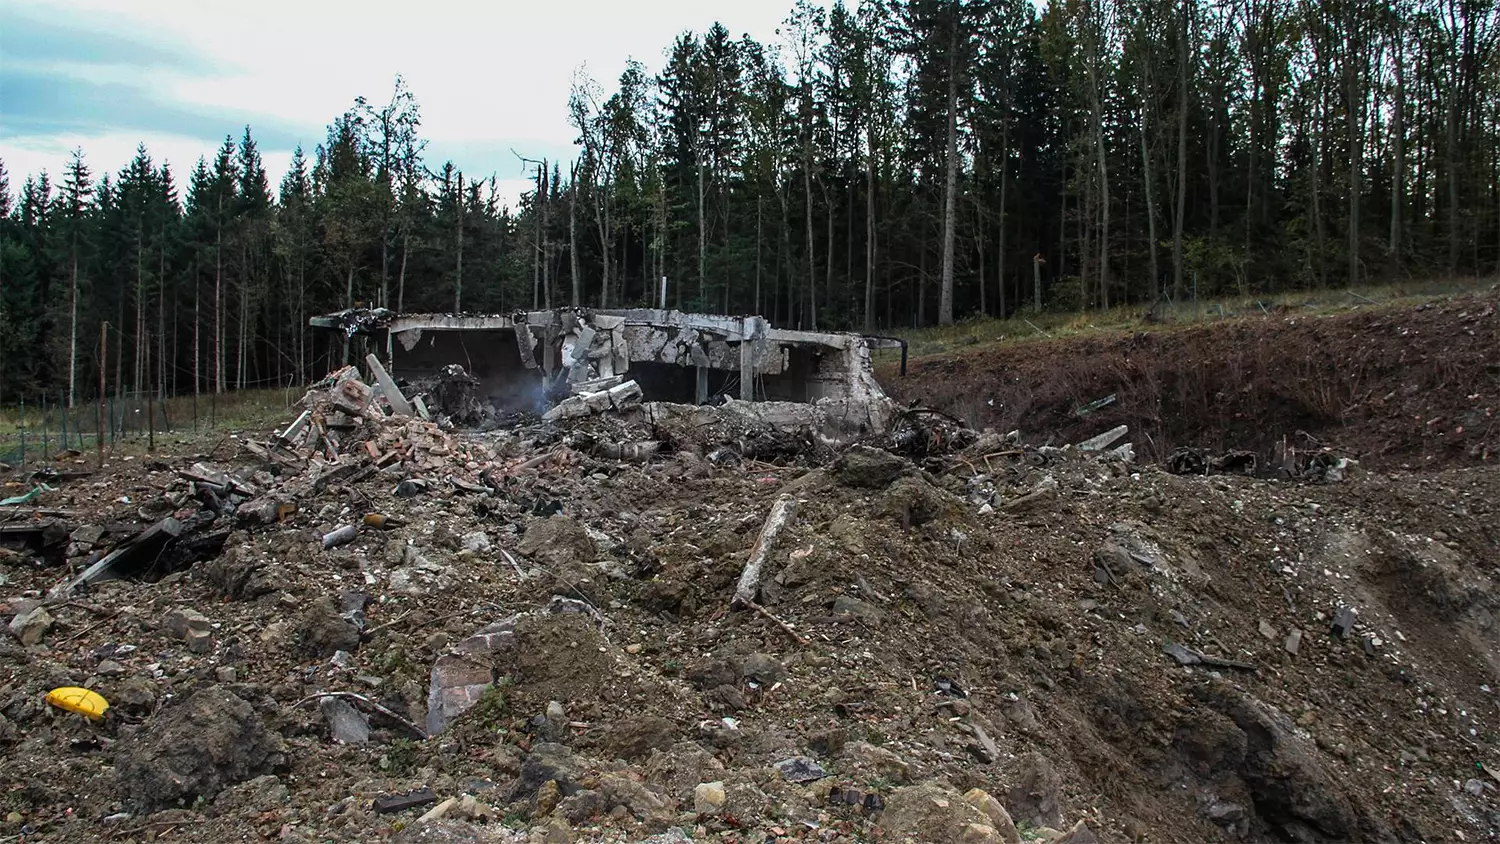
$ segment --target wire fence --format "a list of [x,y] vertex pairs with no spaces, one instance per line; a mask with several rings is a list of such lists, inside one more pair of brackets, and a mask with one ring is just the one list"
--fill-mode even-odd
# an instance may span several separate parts
[[219,395],[211,393],[167,398],[147,392],[126,392],[106,397],[102,404],[96,398],[81,400],[69,407],[65,399],[24,402],[0,409],[0,463],[18,467],[92,455],[102,448],[132,447],[156,450],[158,439],[239,427],[254,410],[264,408],[275,411],[288,406],[302,393],[298,388],[260,389],[253,388]]

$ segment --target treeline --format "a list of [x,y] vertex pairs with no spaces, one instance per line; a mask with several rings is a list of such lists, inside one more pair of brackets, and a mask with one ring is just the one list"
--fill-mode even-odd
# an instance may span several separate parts
[[109,322],[106,380],[112,390],[186,392],[298,381],[326,370],[340,346],[306,329],[307,316],[360,303],[409,310],[499,311],[532,306],[655,304],[664,275],[673,307],[766,314],[782,326],[884,330],[1037,306],[1075,309],[1438,275],[1483,275],[1500,270],[1500,7],[1496,0],[1060,0],[1039,12],[1029,0],[896,0],[822,9],[801,1],[770,45],[716,27],[675,38],[658,75],[633,60],[610,91],[579,73],[566,109],[578,136],[574,160],[529,162],[534,185],[515,209],[501,206],[493,178],[471,179],[452,163],[428,167],[417,101],[399,80],[386,103],[359,101],[334,121],[310,161],[299,151],[274,194],[249,129],[188,174],[185,189],[144,150],[120,174],[94,177],[80,151],[56,184],[43,173],[0,193],[0,402],[23,394],[78,395],[97,389],[100,322]]

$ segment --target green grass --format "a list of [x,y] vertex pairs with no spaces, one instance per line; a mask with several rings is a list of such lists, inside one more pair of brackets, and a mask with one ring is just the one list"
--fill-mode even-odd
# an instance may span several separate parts
[[[193,396],[171,397],[154,409],[158,451],[210,439],[217,439],[232,431],[264,432],[288,423],[295,414],[295,403],[306,393],[303,388],[250,390],[198,397],[195,413]],[[54,453],[62,449],[63,412],[57,406],[40,407],[30,403],[23,409],[20,405],[0,407],[0,460],[17,455],[24,434],[28,464],[46,458],[42,448]],[[114,415],[117,420],[123,415],[129,420],[122,431],[106,435],[106,450],[116,454],[146,454],[149,442],[146,429],[151,415],[144,401],[130,399],[114,402]],[[91,400],[82,402],[67,412],[68,446],[78,448],[79,431],[83,432],[84,451],[93,451],[98,423],[98,404]]]
[[[1160,322],[1146,323],[1147,306],[1134,305],[1082,312],[1021,310],[1008,319],[978,318],[965,319],[952,326],[932,327],[893,332],[909,342],[909,357],[917,358],[999,343],[1022,342],[1105,333],[1128,333],[1148,328],[1154,330],[1197,326],[1230,320],[1263,317],[1280,309],[1287,315],[1298,313],[1316,316],[1361,309],[1415,304],[1448,296],[1478,291],[1494,285],[1495,278],[1483,279],[1450,279],[1345,289],[1304,291],[1188,302],[1159,307],[1156,312]],[[875,360],[883,366],[899,361],[899,350],[877,350]]]

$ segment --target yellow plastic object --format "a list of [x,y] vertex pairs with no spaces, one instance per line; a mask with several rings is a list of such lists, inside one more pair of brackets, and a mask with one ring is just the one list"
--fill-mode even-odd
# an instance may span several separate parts
[[107,700],[96,692],[80,687],[62,687],[52,690],[46,697],[46,701],[53,706],[97,720],[102,719],[109,707]]

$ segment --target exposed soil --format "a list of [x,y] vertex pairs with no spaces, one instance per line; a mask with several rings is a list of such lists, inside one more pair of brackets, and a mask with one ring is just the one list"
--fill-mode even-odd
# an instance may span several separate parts
[[[974,426],[1020,431],[1039,441],[1074,442],[1118,424],[1131,425],[1137,453],[1154,461],[1183,446],[1252,450],[1267,458],[1282,440],[1300,447],[1327,445],[1376,468],[1429,468],[1485,463],[1500,455],[1500,296],[1493,290],[1410,307],[1360,309],[1332,316],[1299,315],[1284,309],[1219,325],[1169,329],[1143,324],[1140,333],[1006,343],[913,361],[905,379],[883,372],[886,389],[900,400],[917,400],[952,411]],[[1078,409],[1113,394],[1114,403],[1081,417]]]
[[[916,363],[902,395],[922,381],[930,396],[980,395],[986,423],[1060,443],[1144,419],[1156,446],[1265,447],[1291,425],[1360,456],[1363,465],[1336,483],[1171,474],[1147,462],[978,441],[961,453],[931,452],[918,462],[863,449],[761,462],[683,443],[644,462],[592,457],[555,429],[521,429],[443,439],[403,428],[425,461],[447,461],[420,495],[397,497],[399,469],[358,480],[306,485],[286,520],[232,521],[223,554],[156,581],[109,581],[45,606],[51,620],[0,638],[0,841],[976,841],[1053,840],[1082,822],[1102,842],[1442,842],[1500,837],[1500,583],[1500,467],[1494,466],[1495,298],[1488,295],[1412,310],[999,349]],[[68,483],[41,502],[99,526],[144,526],[142,511],[192,513],[179,470],[203,460],[267,489],[264,459],[219,453],[111,462],[104,473]],[[354,691],[417,726],[426,723],[433,661],[457,655],[492,689],[430,739],[365,706],[370,742],[336,743],[318,693]],[[1362,372],[1340,419],[1287,409],[1272,377],[1291,337],[1310,345],[1314,372]],[[82,534],[64,560],[0,551],[6,623],[119,536]],[[800,500],[759,592],[766,612],[730,609],[730,598],[774,499],[786,493]],[[1153,372],[1177,408],[1233,384],[1241,403],[1175,423],[1124,376]],[[57,686],[87,686],[112,703],[102,723],[49,706],[43,698]],[[441,819],[418,820],[437,803],[382,814],[375,800],[423,788],[450,804]],[[402,520],[327,550],[320,537],[370,511]],[[447,471],[472,489],[484,465],[519,466],[555,454],[479,493],[440,480]],[[1117,405],[1074,422],[1066,414],[1102,393],[1118,392]]]

